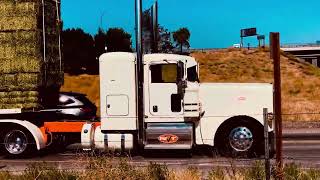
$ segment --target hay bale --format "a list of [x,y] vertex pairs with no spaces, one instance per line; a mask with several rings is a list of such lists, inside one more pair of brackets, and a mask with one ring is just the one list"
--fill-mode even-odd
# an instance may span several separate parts
[[13,108],[38,108],[40,107],[38,102],[40,97],[38,92],[36,91],[12,91],[10,92],[0,92],[0,107],[1,109],[8,108],[8,109]]
[[21,104],[0,104],[0,109],[17,109],[15,108],[20,109],[38,109],[42,107],[37,103],[23,103]]
[[[44,102],[53,100],[50,99],[57,99],[57,95],[60,87],[63,83],[63,72],[60,71],[60,63],[58,37],[61,27],[56,20],[57,13],[56,10],[56,2],[51,0],[45,0],[45,38],[43,35],[42,13],[43,8],[42,4],[42,0],[0,0],[0,82],[2,86],[0,86],[0,108],[37,108],[42,107]],[[45,46],[43,43],[44,37],[46,41]],[[43,47],[47,53],[44,55]]]
[[30,17],[26,16],[28,17],[1,17],[0,20],[0,30],[3,31],[24,30],[35,30],[37,27],[37,22],[35,17]]
[[3,98],[9,98],[24,97],[35,97],[39,96],[39,92],[37,91],[12,91],[10,92],[0,92],[0,96],[1,100]]
[[34,57],[30,56],[29,58],[25,57],[20,57],[8,59],[1,59],[0,57],[0,75],[3,74],[23,73],[40,73],[41,71],[41,61],[40,63],[36,57]]
[[18,104],[29,103],[33,103],[38,101],[38,97],[17,97],[15,98],[4,98],[0,99],[0,104]]
[[26,15],[34,15],[38,13],[39,11],[39,6],[37,3],[33,2],[17,2],[10,0],[12,1],[1,1],[0,4],[0,14],[4,17],[6,17],[15,16],[16,14],[28,16]]

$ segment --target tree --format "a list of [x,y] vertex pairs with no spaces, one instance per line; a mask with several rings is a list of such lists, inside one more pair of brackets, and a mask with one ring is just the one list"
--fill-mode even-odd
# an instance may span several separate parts
[[183,47],[185,47],[189,48],[190,46],[189,40],[191,35],[190,34],[190,30],[189,32],[188,28],[181,28],[177,30],[178,31],[173,32],[173,37],[175,44],[176,42],[176,47],[180,46],[180,51],[182,54],[183,50]]
[[107,51],[110,52],[122,51],[123,52],[132,52],[132,48],[131,46],[132,44],[131,39],[131,35],[123,30],[122,28],[111,28],[107,31],[106,36],[106,43]]
[[150,9],[146,9],[148,10],[143,11],[142,18],[142,39],[143,49],[144,53],[150,53],[152,52],[153,38],[152,20],[151,13]]
[[171,33],[167,30],[169,29],[166,29],[162,26],[159,25],[158,32],[159,30],[158,39],[158,48],[159,52],[164,53],[168,53],[172,51],[173,49],[173,47],[171,39]]
[[[152,22],[151,11],[152,10],[148,9],[143,12],[142,24],[143,38],[142,37],[143,42],[144,52],[146,53],[155,52],[155,45],[157,46],[157,50],[158,52],[167,53],[172,51],[173,47],[171,40],[171,33],[164,27],[158,24],[158,30],[157,32],[153,32],[153,27]],[[154,33],[158,33],[156,35],[157,39],[154,43],[153,37]]]
[[64,66],[65,72],[72,74],[88,73],[92,70],[97,68],[95,67],[98,66],[98,62],[96,61],[95,56],[94,42],[93,37],[89,34],[84,32],[82,29],[78,28],[79,29],[69,29],[62,31],[61,36],[62,34],[62,50],[64,61]]
[[107,38],[106,33],[102,28],[99,28],[98,31],[98,33],[94,36],[95,46],[96,57],[99,58],[101,54],[105,53],[107,51],[105,50]]

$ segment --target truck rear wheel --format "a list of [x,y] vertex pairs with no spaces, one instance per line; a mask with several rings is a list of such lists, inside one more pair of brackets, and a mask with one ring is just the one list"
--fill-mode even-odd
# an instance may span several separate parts
[[263,154],[264,150],[263,135],[263,129],[259,128],[260,127],[255,127],[255,123],[245,122],[247,121],[234,122],[230,123],[221,130],[217,139],[217,144],[219,153],[224,156],[231,157],[247,157],[249,158],[254,157],[258,157]]
[[22,128],[18,127],[12,127],[14,128],[7,129],[3,134],[1,140],[2,138],[2,148],[7,157],[16,158],[20,158],[25,157],[29,155],[36,150],[34,140],[31,134],[26,130]]

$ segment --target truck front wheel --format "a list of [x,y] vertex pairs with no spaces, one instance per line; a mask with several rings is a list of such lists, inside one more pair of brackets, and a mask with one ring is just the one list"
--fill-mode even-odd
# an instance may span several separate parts
[[221,155],[231,157],[257,157],[261,155],[264,151],[263,136],[263,129],[254,126],[254,124],[246,122],[237,122],[228,125],[223,128],[219,135],[217,142],[218,150]]
[[2,136],[3,141],[2,148],[7,156],[13,158],[19,158],[24,157],[28,155],[35,150],[35,145],[34,140],[29,132],[23,128],[15,127],[16,128],[11,128],[5,131]]

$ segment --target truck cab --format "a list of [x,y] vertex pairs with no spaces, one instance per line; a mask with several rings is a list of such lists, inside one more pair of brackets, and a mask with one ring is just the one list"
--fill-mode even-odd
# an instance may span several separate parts
[[[273,109],[273,88],[271,84],[254,83],[250,84],[232,83],[208,83],[200,84],[199,79],[199,67],[197,62],[193,57],[173,54],[148,54],[143,56],[144,82],[144,134],[142,148],[147,149],[191,149],[195,146],[200,145],[216,146],[222,152],[241,154],[256,154],[261,153],[263,146],[263,108]],[[97,127],[98,133],[92,139],[99,142],[97,147],[104,149],[113,144],[115,148],[124,149],[136,147],[138,126],[137,113],[137,82],[136,57],[134,53],[115,52],[103,54],[100,58],[100,87],[101,109],[101,127]],[[272,125],[269,129],[272,134]]]
[[145,122],[161,122],[165,121],[172,122],[183,122],[192,121],[192,119],[199,119],[200,112],[199,89],[200,82],[199,84],[197,63],[192,57],[169,54],[150,54],[144,56],[145,68],[145,103],[146,109],[145,113],[148,117]]

